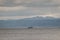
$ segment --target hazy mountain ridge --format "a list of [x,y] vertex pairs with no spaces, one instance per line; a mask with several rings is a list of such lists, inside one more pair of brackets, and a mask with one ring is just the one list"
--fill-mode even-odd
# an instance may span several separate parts
[[27,18],[16,20],[0,20],[0,27],[4,28],[2,27],[8,27],[8,28],[12,27],[13,28],[18,27],[16,28],[23,27],[30,27],[30,26],[34,27],[38,26],[39,27],[59,27],[60,25],[60,18],[47,17],[40,17],[36,16],[38,17]]

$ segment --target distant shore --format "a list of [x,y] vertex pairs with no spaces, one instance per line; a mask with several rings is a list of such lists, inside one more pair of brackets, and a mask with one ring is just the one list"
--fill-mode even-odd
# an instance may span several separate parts
[[26,27],[28,28],[0,28],[0,30],[5,30],[3,29],[9,30],[9,29],[11,30],[14,29],[12,30],[17,29],[15,30],[22,29],[60,29],[59,27],[40,27],[30,28]]

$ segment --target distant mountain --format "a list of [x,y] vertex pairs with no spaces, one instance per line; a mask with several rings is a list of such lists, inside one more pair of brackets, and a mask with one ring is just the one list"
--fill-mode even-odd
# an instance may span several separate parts
[[37,16],[38,17],[27,18],[16,20],[0,20],[0,28],[14,28],[27,27],[60,27],[60,18],[48,17],[49,16],[45,17],[41,17]]
[[50,17],[48,16],[44,17],[40,16],[42,17],[37,16],[35,17],[29,18],[25,18],[23,19],[30,20],[45,20],[50,19],[48,20],[55,19],[60,19],[58,18]]

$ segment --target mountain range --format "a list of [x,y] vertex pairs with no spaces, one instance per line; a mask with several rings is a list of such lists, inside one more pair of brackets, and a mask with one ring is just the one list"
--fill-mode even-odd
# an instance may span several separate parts
[[60,18],[56,18],[47,16],[48,17],[43,17],[35,16],[37,17],[27,18],[15,20],[0,20],[0,28],[14,28],[27,27],[60,27]]

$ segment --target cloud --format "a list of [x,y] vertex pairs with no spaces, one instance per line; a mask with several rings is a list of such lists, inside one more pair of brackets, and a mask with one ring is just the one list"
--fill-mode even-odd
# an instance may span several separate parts
[[[39,8],[33,7],[35,8],[29,7],[31,8],[27,8],[24,10],[19,10],[8,12],[0,13],[0,16],[26,16],[39,15],[51,15],[49,14],[57,16],[60,15],[60,9],[55,7],[48,8],[50,7],[46,8]],[[14,8],[13,10],[15,10]]]
[[4,1],[5,0],[0,0],[0,3],[3,3]]
[[13,3],[17,4],[23,2],[20,0],[14,0],[15,1]]
[[60,0],[0,0],[0,16],[26,16],[39,15],[52,15],[60,17]]
[[7,11],[14,11],[19,10],[23,10],[28,9],[26,7],[22,6],[18,6],[14,7],[0,7],[0,11],[4,12],[3,11],[9,12]]
[[[60,1],[58,0],[0,0],[0,12],[1,10],[5,11],[3,10],[9,10],[9,12],[12,8],[12,11],[14,7],[16,11],[17,6],[18,8],[22,8],[20,7],[18,6],[27,7],[34,7],[32,8],[37,7],[37,8],[40,7],[38,8],[45,7],[43,8],[47,7],[51,8],[49,7],[60,7]],[[3,9],[3,8],[4,8],[5,9]]]

